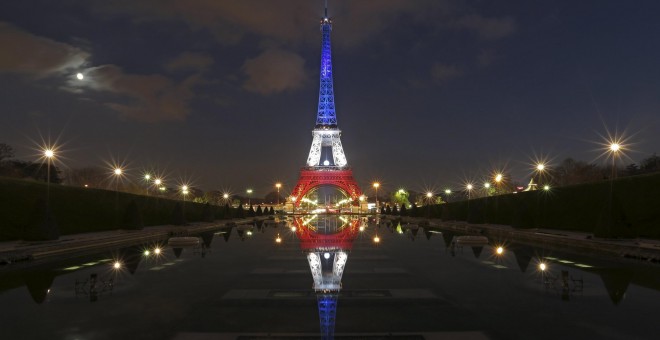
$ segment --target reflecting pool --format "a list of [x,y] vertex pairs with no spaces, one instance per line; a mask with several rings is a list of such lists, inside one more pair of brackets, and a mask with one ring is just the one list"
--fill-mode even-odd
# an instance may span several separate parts
[[250,225],[241,225],[200,235],[197,243],[180,240],[156,242],[47,264],[0,267],[0,318],[3,327],[2,338],[15,339],[312,339],[316,338],[475,339],[657,339],[656,311],[660,304],[660,266],[628,259],[590,257],[568,249],[550,251],[538,245],[455,234],[445,231],[365,217],[326,215],[310,215]]

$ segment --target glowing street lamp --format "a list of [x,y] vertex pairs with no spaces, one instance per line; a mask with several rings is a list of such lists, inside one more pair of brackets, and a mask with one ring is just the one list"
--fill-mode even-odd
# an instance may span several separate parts
[[378,196],[378,188],[380,187],[380,183],[378,182],[374,182],[373,185],[372,185],[375,190],[375,192],[376,198],[375,196],[376,204],[376,213],[380,212],[379,211]]
[[164,191],[163,184],[163,180],[157,177],[153,180],[153,183],[157,190]]
[[295,196],[291,196],[290,198],[292,205],[292,215],[295,211],[295,204],[297,197]]
[[123,169],[120,167],[116,167],[113,169],[113,173],[115,177],[115,191],[118,191],[118,185],[121,177],[124,173]]
[[544,180],[544,176],[546,169],[547,171],[547,166],[546,164],[542,162],[538,162],[535,166],[535,168],[534,169],[538,176],[537,181],[538,183],[536,184],[540,184],[542,182],[547,182]]
[[469,183],[466,185],[466,189],[468,193],[468,200],[470,200],[471,195],[471,191],[472,191],[474,187],[473,188],[473,184]]
[[541,270],[543,272],[547,269],[547,265],[543,262],[541,262],[538,267],[540,271]]
[[145,182],[146,182],[146,191],[147,197],[149,194],[149,188],[150,184],[151,176],[149,173],[145,173],[143,177]]
[[275,186],[277,189],[277,206],[279,206],[280,202],[279,204],[279,200],[280,194],[279,196],[280,190],[280,189],[282,185],[281,183],[276,183]]
[[612,159],[612,179],[616,178],[617,173],[616,172],[616,159],[619,154],[622,150],[622,146],[620,143],[616,142],[611,142],[613,143],[610,143],[608,151],[611,155]]
[[55,152],[53,148],[46,148],[43,154],[47,161],[47,199],[46,203],[47,211],[49,208],[50,186],[50,165],[52,160],[55,156]]
[[544,185],[543,190],[547,192],[548,191],[550,190],[550,186],[548,185]]
[[359,211],[357,212],[361,213],[361,209],[362,203],[365,199],[365,196],[364,195],[360,195],[359,198]]
[[494,180],[496,187],[496,193],[497,195],[501,194],[501,183],[502,183],[504,179],[504,175],[501,173],[496,173],[495,177],[494,175]]
[[432,201],[433,193],[429,191],[429,192],[426,193],[427,203],[427,218],[430,217],[430,206]]
[[189,193],[189,186],[185,184],[183,184],[180,190],[183,197],[182,211],[185,221],[185,212],[186,202],[186,198]]
[[246,192],[248,196],[248,205],[251,205],[251,195],[253,192],[253,190],[249,188],[246,191]]

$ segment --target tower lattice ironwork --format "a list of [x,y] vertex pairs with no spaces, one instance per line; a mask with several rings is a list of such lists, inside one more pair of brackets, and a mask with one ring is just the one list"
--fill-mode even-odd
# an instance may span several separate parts
[[[360,229],[361,219],[355,218],[350,220],[340,217],[336,220],[344,222],[339,227],[329,233],[321,233],[322,225],[328,226],[328,216],[322,217],[315,215],[309,218],[295,217],[293,221],[295,227],[295,233],[299,240],[301,250],[306,253],[313,281],[313,288],[316,292],[320,324],[321,339],[334,339],[334,334],[339,294],[342,288],[342,278],[348,258],[348,254],[352,247],[354,241],[357,237]],[[327,232],[329,228],[322,228]]]
[[332,22],[328,16],[326,7],[325,14],[321,21],[322,44],[321,55],[319,101],[315,128],[312,132],[313,139],[306,165],[301,171],[299,180],[292,193],[292,204],[299,205],[303,197],[312,190],[321,185],[332,185],[337,187],[352,199],[353,205],[359,204],[359,197],[362,193],[354,178],[346,158],[340,138],[342,133],[338,128],[335,106],[332,70],[331,40]]

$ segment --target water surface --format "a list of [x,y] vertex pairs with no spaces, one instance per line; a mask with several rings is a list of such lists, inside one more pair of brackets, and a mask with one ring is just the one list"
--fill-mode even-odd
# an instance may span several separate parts
[[[577,254],[569,249],[559,252],[503,240],[489,240],[489,245],[473,247],[449,247],[454,235],[435,230],[388,227],[332,216],[330,221],[321,216],[303,226],[304,220],[277,227],[240,227],[220,233],[206,235],[207,248],[185,248],[176,256],[174,250],[163,245],[161,256],[153,255],[154,243],[18,271],[4,267],[0,273],[0,316],[3,338],[48,339],[217,339],[283,337],[298,338],[371,336],[375,338],[393,335],[412,339],[453,338],[459,335],[475,339],[608,339],[657,339],[656,312],[660,302],[660,267],[622,259],[600,259]],[[326,252],[331,262],[343,251],[347,256],[338,289],[316,290],[309,258],[310,252],[319,254],[321,263]],[[332,266],[323,268],[320,278],[325,281],[332,273]],[[497,255],[496,247],[504,246],[503,254]],[[116,260],[121,261],[121,269],[112,267]],[[545,272],[539,269],[540,262],[546,265]]]

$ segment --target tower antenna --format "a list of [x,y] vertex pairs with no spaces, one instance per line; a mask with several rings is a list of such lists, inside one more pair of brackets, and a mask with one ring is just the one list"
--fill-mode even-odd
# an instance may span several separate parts
[[328,8],[327,4],[327,0],[325,0],[325,18],[329,17],[328,16],[327,13],[327,6]]

